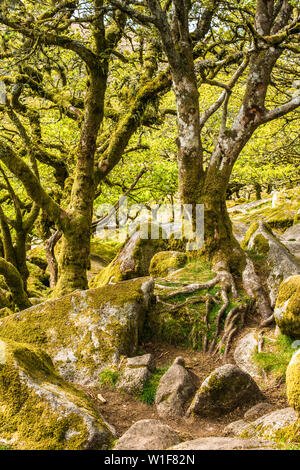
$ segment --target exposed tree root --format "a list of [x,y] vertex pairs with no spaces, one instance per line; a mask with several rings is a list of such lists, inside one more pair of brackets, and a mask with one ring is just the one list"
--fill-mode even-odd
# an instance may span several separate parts
[[252,260],[247,255],[246,260],[246,266],[242,274],[243,286],[247,294],[251,299],[255,299],[256,307],[261,317],[262,321],[260,326],[266,326],[273,322],[273,312],[268,297],[264,291],[261,281],[256,273]]
[[202,284],[197,283],[189,284],[181,289],[178,289],[169,294],[168,294],[163,298],[168,299],[169,299],[181,294],[186,295],[184,294],[189,294],[202,290],[206,289],[210,289],[220,282],[221,280],[221,276],[217,275],[215,278]]
[[[242,274],[242,281],[245,292],[251,299],[250,305],[245,303],[234,306],[226,316],[230,302],[230,298],[235,299],[239,297],[234,279],[224,263],[220,262],[214,268],[216,274],[215,278],[202,284],[198,283],[188,284],[184,285],[179,289],[174,290],[174,287],[160,287],[173,290],[171,292],[164,294],[163,299],[157,296],[157,301],[162,304],[170,311],[175,311],[181,308],[205,302],[205,313],[204,318],[205,334],[203,335],[202,346],[203,351],[213,355],[218,354],[222,354],[225,362],[228,356],[233,339],[243,326],[247,312],[256,307],[262,319],[261,326],[266,326],[273,321],[273,314],[268,297],[264,291],[261,281],[255,271],[254,265],[250,258],[246,254],[246,266]],[[167,301],[179,295],[188,295],[203,290],[208,290],[219,284],[220,290],[215,296],[208,293],[204,296],[199,295],[188,298],[184,301],[176,304],[170,303]],[[221,304],[212,325],[210,321],[210,315],[214,306]],[[211,333],[212,327],[214,328],[213,336],[211,339]]]
[[169,311],[174,311],[187,305],[192,305],[200,303],[202,303],[205,301],[205,297],[201,296],[195,297],[190,298],[185,300],[184,302],[176,304],[172,304],[165,302],[158,296],[156,298],[157,302],[162,304],[167,307]]
[[223,303],[223,304],[218,313],[216,320],[216,328],[215,333],[210,346],[209,351],[210,355],[214,350],[216,345],[217,339],[220,333],[221,328],[221,324],[220,323],[223,318],[224,315],[229,304],[229,300],[228,296],[227,289],[226,287],[222,287],[221,292],[221,296]]

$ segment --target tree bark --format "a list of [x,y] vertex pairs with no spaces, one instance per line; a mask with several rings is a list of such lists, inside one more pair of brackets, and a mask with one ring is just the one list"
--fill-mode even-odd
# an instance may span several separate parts
[[24,289],[24,285],[21,277],[19,273],[15,267],[10,263],[6,261],[2,258],[0,258],[0,273],[4,276],[7,283],[12,293],[13,299],[16,304],[20,310],[26,309],[32,305],[28,298],[27,294]]

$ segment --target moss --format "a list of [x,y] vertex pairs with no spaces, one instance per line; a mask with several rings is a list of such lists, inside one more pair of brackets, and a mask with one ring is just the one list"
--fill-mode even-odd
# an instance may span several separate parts
[[119,380],[120,372],[115,369],[106,369],[100,373],[99,378],[99,382],[101,386],[107,386],[113,389],[115,389],[116,385]]
[[150,274],[154,277],[162,277],[167,276],[170,272],[175,271],[180,268],[184,267],[187,262],[187,255],[184,253],[169,251],[163,251],[155,254],[151,261],[149,270]]
[[300,351],[297,351],[293,356],[289,365],[287,369],[286,378],[287,392],[287,396],[290,406],[300,413]]
[[27,287],[29,296],[34,297],[43,297],[48,293],[49,289],[49,274],[45,272],[45,271],[35,264],[27,262],[30,274],[27,283]]
[[245,215],[239,216],[235,217],[241,222],[246,223],[254,223],[259,220],[269,224],[273,228],[284,230],[288,228],[293,225],[295,216],[299,207],[299,199],[294,201],[286,201],[280,204],[276,207],[272,208],[269,202],[261,207],[251,210]]
[[259,254],[264,256],[268,254],[269,250],[269,243],[267,239],[261,234],[257,234],[254,239],[253,242],[253,250]]
[[[289,426],[283,428],[279,430],[274,434],[273,439],[279,443],[283,444],[286,449],[288,444],[289,446],[293,445],[293,447],[289,449],[292,450],[299,450],[300,438],[300,419],[293,424]],[[297,445],[296,447],[294,446]]]
[[47,266],[48,266],[45,249],[41,245],[30,250],[28,254],[27,253],[27,258],[29,262],[37,266],[43,270],[43,271],[46,270]]
[[261,369],[275,377],[280,379],[285,380],[285,376],[287,367],[294,352],[292,345],[293,342],[292,339],[284,335],[279,335],[276,339],[275,344],[273,341],[269,341],[267,337],[264,338],[264,352],[254,354],[253,359],[254,361]]
[[[220,305],[213,305],[208,317],[208,326],[206,325],[205,318],[206,311],[205,296],[208,292],[214,296],[220,289],[216,286],[208,290],[205,289],[199,292],[188,295],[178,295],[171,299],[165,300],[169,304],[179,304],[191,297],[200,296],[204,299],[199,303],[190,305],[186,305],[173,311],[164,305],[159,303],[148,312],[143,332],[143,341],[153,341],[166,342],[175,346],[186,347],[191,347],[196,350],[202,350],[205,338],[209,341],[213,339],[216,329],[216,318],[219,311]],[[184,284],[196,282],[203,283],[214,278],[215,276],[211,269],[211,264],[200,258],[191,261],[181,270],[174,277],[174,281],[166,282],[160,281],[160,283],[179,290]],[[221,324],[222,327],[227,314],[234,305],[248,301],[240,291],[240,297],[229,304]],[[155,293],[163,298],[166,291],[157,287]]]
[[145,383],[142,390],[138,393],[138,398],[144,403],[150,405],[154,404],[156,395],[156,392],[161,378],[169,368],[167,365],[166,367],[158,368],[154,371]]
[[274,313],[277,325],[278,325],[282,333],[287,335],[296,337],[300,336],[300,274],[289,278],[282,282],[280,286]]
[[94,255],[98,257],[103,263],[107,264],[111,262],[116,256],[121,246],[121,244],[116,242],[102,240],[98,238],[92,238],[91,243],[91,255]]
[[0,318],[6,317],[13,314],[14,313],[11,309],[7,307],[4,307],[0,309]]
[[[14,440],[14,444],[18,449],[35,450],[72,450],[84,448],[89,433],[85,422],[79,409],[86,411],[97,420],[98,427],[110,434],[89,400],[81,391],[77,390],[58,376],[49,357],[42,351],[34,347],[9,341],[0,341],[0,436],[7,441]],[[49,394],[61,400],[61,405],[54,405],[54,402],[47,398]],[[78,412],[75,408],[64,409],[64,404],[70,401],[78,408]]]
[[110,283],[110,282],[117,283],[125,279],[124,278],[119,268],[121,264],[115,261],[112,261],[109,265],[101,270],[95,277],[90,280],[89,285],[90,288],[102,287]]
[[241,244],[241,246],[243,249],[247,249],[248,245],[249,242],[252,236],[257,230],[259,226],[259,223],[257,222],[253,222],[247,231],[243,240]]

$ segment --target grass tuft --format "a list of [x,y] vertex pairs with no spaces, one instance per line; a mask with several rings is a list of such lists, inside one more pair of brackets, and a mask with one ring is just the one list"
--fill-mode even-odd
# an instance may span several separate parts
[[257,353],[254,356],[254,360],[256,364],[267,372],[272,373],[277,377],[285,379],[286,370],[288,365],[295,350],[292,346],[293,340],[289,337],[284,335],[280,335],[276,340],[277,341],[270,346],[270,340],[265,337],[266,347],[271,346],[270,350],[265,352]]
[[143,403],[150,405],[154,404],[155,400],[156,393],[160,379],[168,369],[170,367],[163,367],[161,368],[157,368],[151,376],[146,382],[141,392],[139,392],[138,397]]
[[106,369],[100,373],[99,378],[100,385],[105,386],[107,386],[113,389],[115,389],[117,383],[119,379],[119,372],[115,370],[111,369]]

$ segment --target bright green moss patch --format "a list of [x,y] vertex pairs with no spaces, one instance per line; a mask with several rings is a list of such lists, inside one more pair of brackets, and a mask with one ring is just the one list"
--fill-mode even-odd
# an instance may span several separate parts
[[144,403],[150,405],[154,404],[157,390],[160,379],[165,373],[168,369],[170,367],[163,367],[161,368],[157,368],[150,377],[145,383],[142,390],[138,395],[138,398]]
[[250,227],[247,231],[243,240],[241,244],[241,246],[243,249],[247,249],[248,248],[248,244],[252,236],[257,230],[259,226],[258,222],[253,222]]
[[281,335],[277,337],[275,342],[271,341],[266,337],[264,339],[264,347],[265,351],[260,353],[254,353],[254,359],[255,363],[262,369],[268,373],[280,378],[285,379],[286,370],[292,356],[295,351],[292,347],[293,340],[285,335]]
[[283,333],[295,337],[300,336],[300,274],[287,279],[281,283],[277,299],[274,313],[277,325]]
[[[286,375],[287,391],[287,396],[290,406],[294,408],[298,412],[300,412],[300,351],[297,351],[293,356],[288,366]],[[298,429],[300,439],[300,428],[299,431]]]
[[263,256],[265,256],[268,254],[269,250],[269,243],[267,239],[261,234],[257,234],[254,239],[253,242],[253,250],[259,254]]
[[114,369],[106,369],[100,373],[99,378],[99,382],[101,386],[107,386],[113,389],[115,389],[116,386],[120,376],[120,372]]

